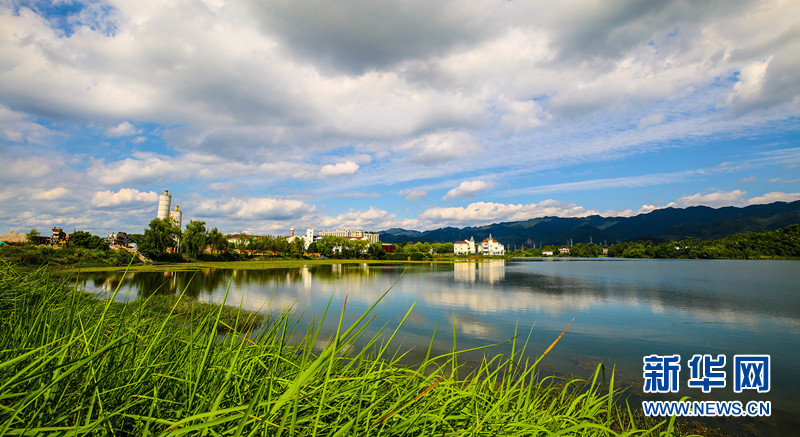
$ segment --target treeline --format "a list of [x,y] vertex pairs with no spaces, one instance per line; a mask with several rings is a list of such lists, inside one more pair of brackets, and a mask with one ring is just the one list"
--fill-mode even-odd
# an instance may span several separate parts
[[89,248],[74,246],[59,249],[46,246],[7,244],[0,246],[0,258],[14,265],[37,266],[47,265],[52,266],[65,266],[78,264],[86,266],[125,266],[131,263],[136,264],[140,263],[133,253],[123,249],[117,250],[109,249],[107,242],[104,247],[96,248]]
[[688,239],[657,244],[649,241],[627,242],[609,247],[608,256],[613,257],[640,258],[676,258],[699,259],[756,259],[776,257],[800,257],[800,225],[795,224],[781,230],[742,234],[738,234],[714,240],[706,240]]
[[303,258],[319,256],[336,259],[413,260],[430,259],[437,255],[453,255],[453,243],[429,243],[419,242],[393,245],[395,251],[387,253],[380,242],[372,243],[367,240],[351,240],[343,237],[325,236],[311,244],[306,249],[302,239],[298,238],[291,241],[283,237],[263,236],[252,236],[242,233],[234,240],[230,240],[230,235],[224,235],[215,228],[208,229],[204,221],[190,221],[183,232],[169,219],[153,219],[143,234],[134,234],[128,235],[138,246],[141,253],[148,258],[157,261],[184,262],[186,258],[202,260],[242,260],[257,257]]
[[[687,239],[660,243],[647,240],[623,242],[609,246],[607,256],[625,258],[708,259],[756,259],[778,257],[800,257],[800,225],[795,224],[780,230],[738,234],[714,240]],[[578,244],[569,248],[569,254],[559,254],[557,245],[514,252],[514,256],[541,256],[543,251],[552,250],[554,255],[574,257],[596,257],[602,255],[603,247],[589,242],[589,244]]]

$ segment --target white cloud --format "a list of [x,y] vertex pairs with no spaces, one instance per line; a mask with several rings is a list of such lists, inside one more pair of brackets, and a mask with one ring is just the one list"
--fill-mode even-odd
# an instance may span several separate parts
[[544,216],[567,217],[585,217],[599,213],[575,204],[549,199],[538,203],[526,204],[507,204],[491,202],[478,202],[472,203],[465,207],[438,207],[429,209],[420,214],[419,219],[428,222],[432,227],[445,226],[450,224],[469,225],[474,225],[508,221],[521,221]]
[[352,175],[356,173],[359,169],[359,165],[352,161],[348,161],[340,163],[324,165],[320,170],[319,175],[324,178],[328,177],[332,177],[346,175]]
[[735,205],[741,201],[746,192],[741,190],[733,190],[735,191],[725,192],[720,191],[704,194],[699,193],[679,198],[675,203],[678,207],[701,206],[718,207]]
[[6,105],[0,104],[0,138],[13,143],[26,144],[24,143],[39,144],[45,144],[48,139],[52,137],[56,133],[41,125],[30,120],[30,117],[23,113],[9,109]]
[[479,192],[488,190],[494,187],[494,183],[482,181],[483,180],[476,180],[472,181],[464,181],[456,187],[448,191],[442,198],[442,200],[446,200],[458,198],[469,198],[473,197]]
[[118,137],[138,135],[142,133],[142,130],[137,128],[127,121],[125,121],[114,127],[106,129],[105,134],[111,137]]
[[159,182],[168,179],[174,180],[181,175],[188,176],[185,167],[181,167],[178,162],[167,157],[150,154],[136,154],[132,157],[108,164],[102,163],[97,163],[89,169],[89,174],[101,184],[106,185],[112,185],[125,184],[133,182]]
[[649,126],[660,124],[664,122],[666,118],[665,114],[661,113],[652,114],[645,117],[640,120],[637,125],[637,129],[643,129]]
[[739,75],[739,80],[734,86],[727,100],[728,104],[741,103],[750,103],[758,99],[764,87],[766,74],[768,68],[772,58],[769,59],[756,61],[749,64],[742,68]]
[[[442,180],[497,180],[510,172],[524,180],[505,196],[662,185],[711,175],[703,170],[569,182],[541,185],[544,179],[530,176],[540,170],[612,159],[678,145],[691,147],[691,138],[726,139],[775,127],[780,135],[792,127],[800,104],[800,39],[797,32],[798,2],[774,1],[723,3],[643,2],[634,6],[608,2],[563,2],[545,7],[535,2],[384,1],[378,6],[346,1],[332,6],[304,0],[272,3],[174,0],[169,2],[116,1],[99,5],[77,2],[79,14],[68,18],[44,13],[46,1],[33,8],[0,5],[0,139],[3,143],[3,186],[20,192],[28,185],[42,193],[60,186],[75,193],[90,183],[116,189],[199,178],[196,190],[246,188],[248,193],[296,196],[311,205],[315,197],[377,191],[396,184],[442,188]],[[127,138],[139,151],[163,147],[164,152],[131,154],[113,144],[91,159],[97,127],[110,136]],[[686,197],[683,202],[742,202],[746,199],[705,193]],[[761,165],[798,165],[797,156],[766,156]],[[267,204],[254,209],[230,206],[246,216],[277,215]],[[457,187],[444,198],[466,197],[480,191],[473,187]],[[318,179],[344,175],[335,188]],[[419,200],[422,190],[403,193],[407,200]],[[35,214],[29,205],[11,208]],[[324,166],[319,157],[337,157]]]
[[544,125],[552,119],[552,116],[545,111],[539,103],[530,100],[524,101],[507,99],[504,95],[500,100],[500,105],[504,107],[504,113],[499,122],[507,129],[513,132],[520,132],[536,128]]
[[116,192],[110,191],[96,191],[91,200],[91,205],[98,208],[105,208],[138,207],[148,205],[152,205],[155,210],[159,197],[157,193],[152,191],[146,192],[142,192],[136,189],[128,188],[123,188]]
[[398,196],[404,197],[407,200],[411,201],[415,201],[425,197],[428,194],[427,191],[421,190],[405,189],[398,192]]
[[61,187],[57,187],[46,191],[39,192],[33,195],[34,199],[45,200],[56,200],[64,197],[70,194],[70,191],[65,188]]
[[754,197],[747,200],[747,204],[751,205],[756,204],[766,204],[776,202],[792,202],[800,200],[800,193],[769,192],[761,196]]
[[254,197],[250,198],[227,198],[203,199],[192,202],[185,209],[195,216],[199,217],[236,219],[245,220],[288,220],[300,218],[304,215],[313,212],[315,208],[299,200],[264,197]]
[[371,206],[366,210],[350,210],[334,217],[318,217],[316,222],[318,227],[322,229],[338,229],[345,228],[359,230],[376,231],[396,227],[414,229],[419,226],[420,222],[415,219],[398,219],[396,215],[385,210]]
[[398,147],[397,150],[402,151],[408,151],[412,154],[411,161],[424,165],[434,165],[458,159],[471,158],[475,158],[475,155],[481,152],[481,148],[477,144],[474,138],[469,134],[461,132],[447,132],[445,133],[433,133],[407,142]]
[[3,159],[3,171],[0,171],[0,181],[5,181],[11,183],[18,183],[24,181],[30,181],[39,180],[43,177],[51,174],[55,169],[51,161],[43,157],[20,158],[0,155]]

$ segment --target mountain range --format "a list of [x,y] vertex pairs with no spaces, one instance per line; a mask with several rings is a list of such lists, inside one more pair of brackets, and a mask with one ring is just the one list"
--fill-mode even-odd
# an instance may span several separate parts
[[542,217],[523,221],[497,223],[483,226],[462,228],[448,227],[425,231],[419,231],[394,228],[380,232],[380,240],[387,243],[424,242],[453,242],[474,237],[478,242],[491,235],[509,249],[515,246],[525,246],[554,244],[561,245],[594,242],[598,244],[611,244],[623,241],[638,240],[665,241],[689,238],[706,239],[715,239],[739,233],[773,230],[800,223],[800,200],[788,203],[781,202],[743,207],[730,207],[714,208],[703,206],[696,206],[684,208],[666,208],[630,217],[604,217],[597,215],[579,218]]

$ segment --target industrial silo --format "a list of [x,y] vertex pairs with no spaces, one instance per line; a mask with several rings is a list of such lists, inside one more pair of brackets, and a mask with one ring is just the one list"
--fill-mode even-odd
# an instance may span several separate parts
[[178,206],[175,206],[173,211],[170,211],[169,216],[172,221],[180,228],[181,228],[182,224],[182,211],[180,211]]
[[168,190],[164,190],[164,194],[160,195],[158,207],[157,218],[161,219],[165,219],[170,216],[171,196],[168,192]]

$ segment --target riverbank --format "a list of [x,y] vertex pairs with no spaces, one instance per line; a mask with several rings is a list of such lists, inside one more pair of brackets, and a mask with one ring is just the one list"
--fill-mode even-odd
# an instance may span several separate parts
[[[189,271],[211,269],[246,270],[259,270],[279,268],[299,268],[307,266],[346,264],[419,264],[469,262],[489,262],[492,258],[472,258],[468,259],[454,258],[439,258],[431,260],[417,261],[342,259],[284,259],[237,261],[195,261],[187,263],[157,263],[141,265],[123,266],[59,266],[51,268],[50,271],[62,273],[81,272],[124,271],[139,272],[164,272]],[[493,258],[503,260],[505,258]]]
[[[512,354],[485,360],[467,375],[461,367],[455,341],[451,353],[432,357],[430,350],[421,364],[411,367],[398,365],[405,351],[395,351],[377,336],[366,342],[370,346],[356,350],[352,345],[363,333],[374,305],[350,327],[339,324],[338,335],[321,339],[319,329],[310,328],[300,343],[288,344],[286,340],[298,322],[288,311],[264,320],[260,323],[234,308],[230,329],[220,330],[224,305],[187,324],[171,313],[147,312],[136,306],[116,305],[71,288],[62,275],[53,276],[41,271],[23,274],[7,264],[0,267],[0,381],[0,434],[71,432],[78,433],[114,433],[123,435],[263,432],[270,435],[444,435],[460,433],[495,435],[526,435],[557,432],[586,435],[672,434],[671,424],[665,421],[656,425],[628,410],[616,408],[613,373],[605,382],[599,367],[587,380],[560,381],[549,379],[532,384],[535,363],[521,361],[524,334],[512,339]],[[329,308],[326,317],[336,319],[347,308]],[[393,332],[383,332],[384,340],[393,338]]]

